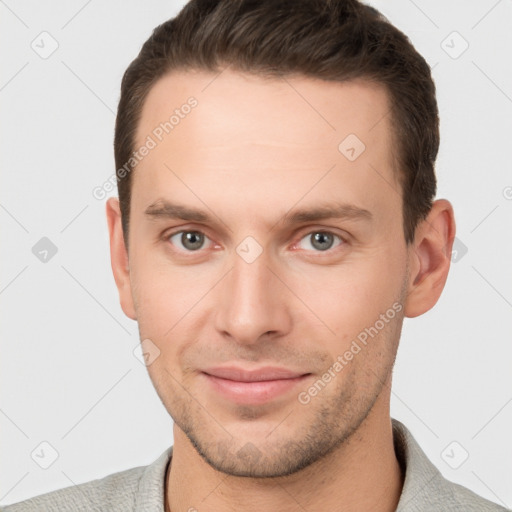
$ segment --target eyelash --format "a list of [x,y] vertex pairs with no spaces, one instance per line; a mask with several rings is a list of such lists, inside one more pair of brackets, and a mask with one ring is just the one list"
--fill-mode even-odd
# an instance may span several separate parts
[[[312,251],[319,254],[319,255],[323,254],[330,255],[338,248],[347,244],[347,239],[336,233],[323,229],[317,229],[308,232],[303,236],[299,240],[299,242],[294,244],[294,246],[309,236],[320,233],[323,234],[327,234],[331,235],[335,238],[339,239],[341,242],[340,244],[324,251],[316,250]],[[172,237],[179,234],[188,233],[198,233],[202,235],[207,239],[210,240],[208,236],[203,232],[199,230],[191,229],[183,229],[167,233],[163,236],[163,240],[168,243]],[[199,253],[203,250],[201,249],[194,251],[184,249],[177,252],[184,253],[188,253],[192,254]]]

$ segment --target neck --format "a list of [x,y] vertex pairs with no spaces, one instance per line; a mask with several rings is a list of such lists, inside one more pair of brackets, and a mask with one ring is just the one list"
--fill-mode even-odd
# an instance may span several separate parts
[[181,429],[175,425],[173,455],[167,482],[166,512],[185,512],[193,510],[224,512],[235,509],[247,512],[257,512],[264,510],[294,511],[298,509],[313,510],[338,510],[342,508],[344,512],[359,512],[366,509],[375,512],[395,512],[403,486],[404,477],[394,451],[392,426],[388,407],[381,407],[377,404],[360,426],[343,444],[320,460],[295,474],[284,477],[258,479],[232,476],[216,471],[202,459]]

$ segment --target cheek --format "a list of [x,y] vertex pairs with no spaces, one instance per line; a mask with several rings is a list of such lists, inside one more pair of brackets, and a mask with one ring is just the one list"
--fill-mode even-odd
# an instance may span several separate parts
[[158,346],[164,359],[174,360],[197,337],[197,333],[204,327],[204,323],[211,317],[209,313],[212,307],[212,289],[218,280],[218,271],[207,265],[200,269],[196,266],[173,266],[158,250],[152,253],[148,250],[134,254],[131,278],[138,325],[141,339],[149,338]]
[[141,334],[149,337],[162,338],[186,313],[190,308],[189,302],[194,298],[194,289],[187,281],[184,273],[176,269],[172,272],[169,265],[164,267],[161,263],[155,260],[148,251],[134,254],[131,275],[132,292],[134,299],[139,327]]
[[[308,307],[308,318],[312,311],[311,321],[328,334],[337,348],[343,347],[367,327],[372,325],[390,308],[400,299],[405,260],[397,251],[393,253],[380,250],[373,254],[340,266],[302,273],[292,287]],[[301,309],[305,306],[297,304]]]

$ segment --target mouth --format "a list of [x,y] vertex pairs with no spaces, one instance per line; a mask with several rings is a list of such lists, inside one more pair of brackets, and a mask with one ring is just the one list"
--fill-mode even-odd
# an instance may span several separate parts
[[212,390],[217,394],[237,404],[260,405],[271,401],[290,392],[306,380],[312,374],[275,367],[267,367],[251,370],[231,366],[210,368],[201,372]]

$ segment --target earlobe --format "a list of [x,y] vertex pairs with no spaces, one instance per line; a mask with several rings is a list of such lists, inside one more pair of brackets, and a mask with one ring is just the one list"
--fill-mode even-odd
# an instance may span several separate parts
[[437,302],[446,283],[451,260],[451,254],[455,233],[455,222],[453,208],[450,202],[444,199],[440,199],[435,201],[427,218],[418,225],[415,238],[409,256],[410,279],[404,313],[406,317],[416,317],[430,310]]
[[114,277],[119,294],[121,307],[124,313],[131,319],[136,320],[136,316],[131,286],[128,255],[124,241],[123,235],[119,202],[117,198],[112,197],[107,200],[106,207],[106,214],[108,226],[110,242],[110,247],[111,265]]

